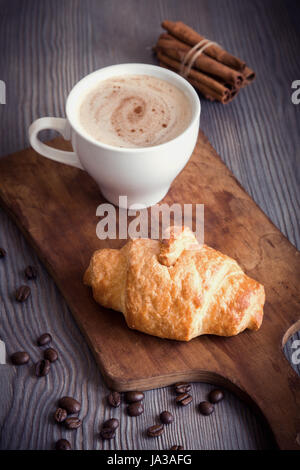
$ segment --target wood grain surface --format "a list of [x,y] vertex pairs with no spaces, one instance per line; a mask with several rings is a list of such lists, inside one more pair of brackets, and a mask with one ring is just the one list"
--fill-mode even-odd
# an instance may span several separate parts
[[[74,83],[88,72],[105,65],[129,61],[155,62],[151,55],[151,47],[160,31],[161,19],[181,19],[243,58],[257,71],[257,82],[240,94],[237,100],[226,107],[202,101],[202,127],[212,143],[244,187],[278,227],[299,249],[299,192],[297,160],[299,156],[299,109],[291,103],[291,82],[299,77],[299,37],[297,31],[299,12],[297,2],[289,1],[200,1],[157,1],[155,8],[147,1],[123,1],[121,9],[119,1],[0,1],[0,78],[7,84],[7,105],[0,105],[0,154],[4,155],[28,146],[27,129],[32,120],[43,115],[64,116],[64,100]],[[22,236],[5,214],[1,212],[0,244],[8,250],[8,256],[0,265],[1,287],[1,334],[10,353],[25,346],[36,361],[40,353],[33,344],[40,331],[51,330],[61,358],[54,374],[39,382],[23,368],[17,370],[12,385],[11,401],[6,417],[1,424],[0,448],[50,448],[57,437],[63,434],[69,436],[75,448],[103,448],[97,436],[98,424],[111,413],[104,405],[106,390],[94,361],[65,304],[53,283]],[[115,442],[104,444],[104,448],[166,448],[176,442],[183,442],[186,448],[263,448],[273,445],[265,429],[248,409],[229,394],[211,419],[200,419],[191,409],[179,410],[172,407],[173,396],[168,388],[146,393],[147,413],[137,420],[129,419],[122,409],[113,411],[113,415],[121,417],[121,429]],[[49,418],[57,397],[68,392],[83,400],[83,415],[88,424],[74,435],[54,426]],[[176,413],[177,423],[164,437],[154,442],[145,437],[144,429],[163,407],[168,407]],[[29,262],[39,265],[39,281],[34,283],[32,297],[26,305],[16,305],[11,298],[15,287],[24,281],[22,270]],[[193,384],[195,400],[203,398],[209,387],[203,384]],[[292,337],[286,348],[287,356],[292,356]]]
[[[94,251],[100,248],[118,248],[124,244],[124,240],[98,240],[96,233],[97,220],[96,215],[98,205],[105,202],[96,184],[86,172],[45,159],[30,148],[0,160],[0,204],[10,213],[50,272],[66,300],[93,353],[108,386],[117,391],[145,390],[166,386],[182,380],[193,381],[201,380],[225,386],[249,397],[265,416],[281,449],[300,449],[296,439],[300,431],[300,379],[287,362],[282,351],[282,343],[300,327],[300,294],[297,281],[300,277],[300,254],[267,218],[236,181],[201,131],[191,159],[172,185],[162,204],[204,204],[205,225],[204,242],[236,259],[246,272],[265,286],[266,298],[264,321],[260,330],[254,334],[248,331],[231,338],[204,336],[187,343],[156,338],[130,329],[126,326],[123,315],[101,307],[93,299],[90,289],[83,285],[83,274]],[[62,138],[53,143],[57,149],[67,145]],[[50,193],[51,199],[47,208]]]

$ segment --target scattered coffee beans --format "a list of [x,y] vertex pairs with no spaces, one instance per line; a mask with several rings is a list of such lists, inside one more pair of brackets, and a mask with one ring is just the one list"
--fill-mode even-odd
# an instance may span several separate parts
[[49,348],[44,351],[44,359],[46,359],[50,361],[50,362],[54,362],[58,359],[58,355],[56,350],[52,348]]
[[77,429],[81,426],[82,422],[79,418],[75,417],[67,417],[69,418],[65,419],[64,423],[67,429],[68,429],[72,430]]
[[66,410],[68,414],[78,414],[81,409],[81,405],[77,400],[73,398],[68,396],[65,396],[61,398],[58,403],[59,407],[60,407]]
[[30,287],[23,285],[17,289],[15,297],[18,302],[22,302],[26,300],[30,295],[31,291]]
[[179,382],[174,385],[176,394],[182,394],[190,391],[191,389],[191,384],[184,382]]
[[5,257],[6,253],[6,251],[2,248],[0,248],[0,259]]
[[167,425],[173,422],[174,421],[174,417],[173,416],[170,412],[166,411],[162,411],[164,412],[160,413],[160,419],[163,424],[167,424]]
[[210,391],[208,398],[210,402],[211,403],[215,404],[219,402],[224,399],[224,394],[222,390],[217,389],[213,389],[215,390]]
[[147,429],[147,435],[150,437],[158,437],[164,432],[164,428],[163,424],[157,424],[152,426]]
[[28,280],[32,280],[36,279],[37,275],[37,269],[33,266],[27,266],[24,272],[26,277]]
[[126,403],[130,403],[139,402],[143,400],[144,398],[144,394],[143,392],[135,391],[130,391],[125,393],[125,399]]
[[38,338],[37,342],[38,346],[43,346],[51,342],[52,340],[52,338],[50,334],[48,333],[44,333]]
[[29,357],[28,353],[24,351],[18,351],[11,355],[11,360],[14,365],[23,365],[28,363],[30,358]]
[[173,451],[180,450],[184,450],[183,446],[179,445],[174,445],[169,449]]
[[132,403],[127,406],[127,411],[128,415],[132,417],[136,417],[140,415],[144,412],[144,407],[142,403],[140,402],[134,402],[136,403]]
[[190,403],[191,403],[193,399],[192,396],[187,393],[182,393],[176,397],[176,403],[182,406],[186,406]]
[[55,447],[56,450],[71,450],[71,445],[69,441],[65,439],[61,439],[56,442]]
[[111,418],[103,423],[101,428],[100,435],[103,439],[111,439],[115,437],[115,432],[119,425],[119,421],[117,419],[113,418]]
[[199,410],[201,414],[205,415],[209,415],[213,413],[214,412],[214,408],[213,404],[212,404],[207,401],[204,401],[199,404]]
[[35,372],[37,377],[41,377],[45,376],[49,373],[50,369],[50,361],[46,359],[42,359],[36,363]]
[[65,409],[61,408],[57,408],[57,409],[54,414],[54,418],[57,423],[60,423],[66,420],[67,416],[67,411]]
[[108,401],[109,405],[115,408],[119,407],[121,402],[121,397],[119,392],[113,391],[114,392],[110,392],[110,394],[108,396]]

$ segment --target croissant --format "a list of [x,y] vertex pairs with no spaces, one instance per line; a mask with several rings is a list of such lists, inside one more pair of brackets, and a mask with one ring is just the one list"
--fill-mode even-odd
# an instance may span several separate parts
[[94,299],[105,307],[119,311],[124,314],[128,327],[159,337],[183,341],[188,341],[200,335],[207,334],[226,336],[236,335],[246,329],[258,330],[262,324],[265,296],[264,287],[244,273],[236,261],[206,245],[199,245],[193,233],[187,227],[176,231],[173,227],[170,231],[170,237],[161,241],[149,239],[132,239],[120,250],[102,249],[95,252],[84,275],[84,283],[92,287]]

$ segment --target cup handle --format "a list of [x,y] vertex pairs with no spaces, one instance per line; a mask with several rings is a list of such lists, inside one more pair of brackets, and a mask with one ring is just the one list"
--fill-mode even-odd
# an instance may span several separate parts
[[29,138],[31,146],[40,154],[45,157],[55,161],[77,167],[84,170],[75,152],[58,150],[51,147],[43,143],[38,137],[38,133],[42,130],[48,129],[52,129],[57,131],[66,139],[70,139],[70,128],[67,119],[54,117],[44,117],[36,120],[30,125],[29,130]]

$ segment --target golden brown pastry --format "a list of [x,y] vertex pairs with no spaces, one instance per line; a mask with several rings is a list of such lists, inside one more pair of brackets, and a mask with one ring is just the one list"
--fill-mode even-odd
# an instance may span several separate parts
[[212,334],[224,336],[236,335],[247,328],[257,330],[261,326],[263,315],[263,307],[265,299],[264,286],[247,276],[233,259],[205,245],[200,246],[190,229],[185,228],[178,231],[171,229],[170,239],[161,241],[146,239],[131,239],[121,250],[107,249],[98,250],[93,255],[84,276],[84,283],[92,287],[94,297],[97,302],[106,307],[123,312],[128,326],[146,333],[164,338],[186,341],[203,334]]

